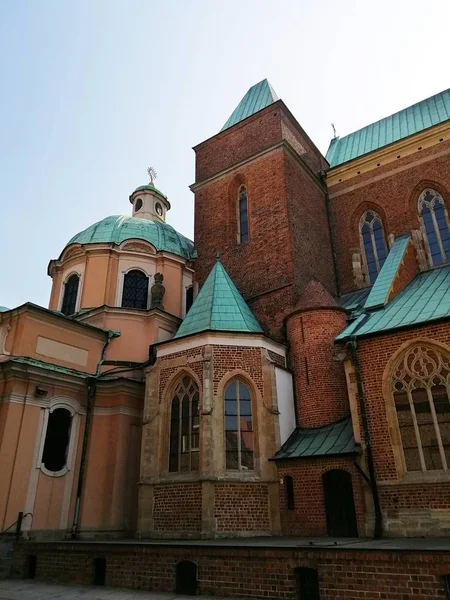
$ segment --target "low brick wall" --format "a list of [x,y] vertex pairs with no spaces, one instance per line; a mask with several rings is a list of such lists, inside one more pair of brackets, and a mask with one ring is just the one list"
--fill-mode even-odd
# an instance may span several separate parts
[[198,566],[198,594],[257,598],[296,599],[294,570],[299,567],[318,569],[321,600],[340,599],[437,600],[446,598],[443,575],[450,573],[450,552],[432,552],[324,549],[325,548],[297,549],[290,547],[268,547],[201,545],[176,543],[172,544],[112,543],[36,543],[26,542],[15,545],[12,577],[25,577],[29,556],[36,555],[36,579],[43,581],[78,584],[93,584],[93,561],[98,557],[106,558],[106,585],[156,591],[175,591],[176,563],[185,560],[194,561]]

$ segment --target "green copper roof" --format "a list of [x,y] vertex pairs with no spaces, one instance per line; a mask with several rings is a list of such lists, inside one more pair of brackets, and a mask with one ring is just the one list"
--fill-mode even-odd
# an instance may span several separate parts
[[397,238],[394,243],[379,273],[367,299],[364,306],[365,309],[372,309],[378,306],[384,305],[386,302],[393,283],[406,251],[409,241],[409,235],[404,235]]
[[332,168],[339,165],[425,130],[433,126],[444,122],[450,119],[450,90],[446,90],[359,130],[342,138],[336,138],[331,141],[326,158]]
[[279,460],[317,457],[357,453],[359,448],[355,441],[354,437],[352,424],[350,415],[337,422],[326,426],[310,429],[296,428],[288,439],[274,456],[272,460]]
[[339,298],[339,305],[343,308],[351,312],[356,311],[360,309],[364,306],[366,300],[371,290],[371,287],[367,287],[367,288],[344,294]]
[[0,312],[5,312],[10,310],[10,309],[4,306],[0,306]]
[[[158,194],[167,200],[167,196],[165,195],[152,184],[151,183],[137,187],[134,191],[132,195],[137,192],[142,191],[151,191]],[[131,195],[130,198],[131,200]]]
[[157,251],[167,251],[187,259],[195,259],[195,253],[193,242],[179,233],[171,226],[166,223],[128,216],[109,216],[74,236],[69,242],[66,247],[72,244],[82,244],[111,243],[119,245],[126,240],[136,239],[148,242],[154,246]]
[[222,265],[218,260],[214,266],[175,336],[178,338],[209,330],[249,333],[260,333],[264,332]]
[[418,274],[409,285],[390,302],[377,310],[362,314],[341,333],[337,336],[336,341],[342,341],[350,336],[364,336],[383,333],[398,328],[415,326],[445,318],[450,318],[450,265],[442,267]]
[[220,131],[223,131],[261,110],[274,103],[279,99],[267,79],[265,79],[250,88],[242,99]]

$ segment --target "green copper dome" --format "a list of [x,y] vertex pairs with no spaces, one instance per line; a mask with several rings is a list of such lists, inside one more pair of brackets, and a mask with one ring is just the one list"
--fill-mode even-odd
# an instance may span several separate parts
[[92,225],[76,235],[68,242],[67,247],[73,244],[83,244],[110,243],[118,245],[127,240],[143,240],[153,245],[157,251],[164,251],[172,253],[187,259],[194,259],[196,255],[192,241],[179,233],[171,226],[166,223],[128,216],[113,215],[106,218]]
[[137,187],[134,191],[132,195],[137,192],[142,191],[151,191],[157,194],[158,194],[167,200],[167,196],[165,195],[152,184],[150,183],[148,184]]

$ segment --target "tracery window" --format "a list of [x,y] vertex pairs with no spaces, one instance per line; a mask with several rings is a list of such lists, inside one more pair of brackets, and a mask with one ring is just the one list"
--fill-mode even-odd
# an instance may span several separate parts
[[61,312],[66,315],[71,315],[75,313],[78,294],[79,282],[79,276],[73,273],[67,280],[64,286],[64,294],[62,303],[61,308]]
[[57,408],[49,414],[45,439],[42,457],[42,463],[47,470],[53,472],[57,472],[62,470],[66,466],[72,420],[72,416],[68,409],[62,408]]
[[147,309],[148,301],[148,277],[141,270],[130,270],[124,277],[122,299],[122,307],[141,309]]
[[394,373],[393,384],[393,394],[407,471],[448,470],[450,463],[450,357],[438,350],[421,344],[410,349],[400,361]]
[[238,195],[238,204],[237,208],[238,214],[238,228],[239,226],[238,236],[239,242],[242,243],[247,242],[249,238],[248,217],[248,204],[247,189],[244,185],[240,187]]
[[387,257],[387,249],[381,217],[375,211],[369,210],[362,215],[360,223],[360,228],[361,240],[368,280],[368,283],[373,284]]
[[426,243],[428,247],[428,253],[431,266],[437,266],[450,261],[450,234],[448,218],[446,207],[442,196],[434,190],[430,189],[425,189],[419,197],[418,204],[418,208],[423,232]]
[[254,469],[254,456],[252,415],[251,396],[248,388],[241,380],[234,380],[225,388],[225,439],[226,469],[245,471]]
[[169,472],[175,472],[197,471],[199,467],[199,396],[198,387],[194,380],[187,375],[182,378],[175,390],[171,405],[170,436],[169,463]]

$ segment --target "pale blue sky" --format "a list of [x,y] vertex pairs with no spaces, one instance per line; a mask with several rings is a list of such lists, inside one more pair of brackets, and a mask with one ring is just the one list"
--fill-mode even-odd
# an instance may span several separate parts
[[146,168],[150,163],[158,172],[157,186],[167,194],[173,206],[167,221],[190,238],[193,233],[193,196],[187,187],[194,180],[194,155],[192,146],[217,133],[248,88],[266,76],[321,151],[325,153],[332,134],[330,123],[334,122],[341,136],[438,92],[450,87],[448,38],[449,0],[380,0],[371,3],[365,0],[70,0],[0,0],[0,121],[1,227],[0,304],[12,307],[29,300],[47,306],[51,279],[46,274],[48,260],[57,258],[68,239],[80,230],[109,214],[130,214],[129,194],[135,187],[147,182]]

